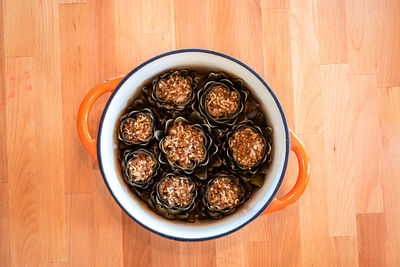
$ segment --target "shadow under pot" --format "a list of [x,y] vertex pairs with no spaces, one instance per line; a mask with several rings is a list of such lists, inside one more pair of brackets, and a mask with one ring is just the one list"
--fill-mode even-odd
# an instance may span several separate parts
[[155,116],[153,112],[148,109],[144,109],[137,111],[132,111],[122,116],[120,120],[120,125],[118,133],[118,139],[127,145],[136,145],[145,146],[153,139],[155,131]]
[[139,149],[134,151],[128,150],[123,153],[121,164],[123,176],[126,183],[134,187],[144,189],[148,188],[153,182],[154,178],[158,173],[159,165],[157,158],[153,153],[147,150],[143,149]]
[[197,194],[197,190],[194,182],[189,177],[185,175],[169,173],[164,175],[162,179],[157,184],[155,188],[151,193],[148,202],[149,206],[158,214],[168,219],[188,219],[195,208],[195,201]]
[[231,214],[235,212],[237,207],[241,205],[245,200],[245,194],[244,189],[239,178],[225,173],[221,173],[216,175],[208,183],[202,199],[202,203],[208,216],[215,219]]

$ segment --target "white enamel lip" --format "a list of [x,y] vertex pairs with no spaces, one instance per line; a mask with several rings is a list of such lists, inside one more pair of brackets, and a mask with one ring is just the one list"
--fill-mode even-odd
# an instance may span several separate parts
[[[281,107],[276,97],[263,79],[245,64],[229,56],[214,51],[195,49],[186,49],[168,52],[147,61],[132,71],[117,87],[105,107],[99,127],[98,146],[98,161],[105,183],[116,201],[127,214],[141,225],[150,230],[162,236],[177,240],[190,241],[206,240],[222,236],[238,230],[258,216],[268,206],[280,187],[286,168],[289,150],[289,140],[287,124]],[[144,82],[170,69],[182,69],[185,68],[206,68],[213,71],[220,71],[231,73],[244,81],[246,87],[250,88],[253,95],[261,102],[268,121],[273,130],[273,157],[263,187],[256,191],[250,199],[233,214],[218,220],[209,220],[197,222],[193,224],[187,222],[166,220],[152,211],[132,193],[124,182],[119,172],[116,158],[115,129],[122,111],[126,106],[128,101],[135,92],[141,89]]]

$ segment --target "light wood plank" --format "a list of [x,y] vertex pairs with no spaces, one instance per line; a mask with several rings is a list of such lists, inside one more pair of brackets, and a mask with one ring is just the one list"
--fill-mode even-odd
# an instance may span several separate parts
[[[294,0],[196,1],[168,0],[157,1],[131,0],[66,0],[14,1],[0,0],[0,166],[0,266],[188,266],[400,266],[399,168],[400,124],[400,76],[399,67],[400,6],[397,0],[362,1]],[[95,84],[127,72],[151,57],[170,50],[191,47],[207,48],[223,52],[242,60],[262,75],[275,91],[283,105],[290,126],[303,140],[311,156],[312,172],[310,184],[299,202],[283,211],[258,218],[242,229],[226,237],[207,242],[183,243],[162,238],[144,229],[122,212],[109,193],[103,182],[96,163],[83,148],[76,134],[76,111],[83,97]],[[291,152],[286,178],[277,196],[283,196],[293,185],[297,171],[297,163]],[[105,95],[96,103],[91,117],[90,128],[96,134],[100,117],[109,95]]]
[[[356,115],[353,108],[354,104],[350,88],[347,74],[349,69],[346,63],[339,65],[327,65],[321,66],[321,85],[325,88],[324,95],[325,133],[325,142],[324,149],[327,174],[326,182],[327,188],[328,218],[329,216],[329,236],[356,236],[356,222],[355,218],[356,208],[355,190],[356,178],[353,169],[352,161],[356,159],[358,154],[354,149],[353,145],[354,139],[354,128],[353,124],[356,119]],[[347,124],[347,128],[342,126]]]
[[199,242],[192,242],[180,243],[180,266],[189,266],[198,267],[207,266],[211,267],[216,266],[217,262],[216,261],[216,241],[212,240],[211,241]]
[[360,266],[383,266],[384,264],[385,251],[384,236],[384,219],[382,213],[377,213],[373,214],[357,214],[357,225],[358,255],[358,261]]
[[400,170],[400,166],[397,159],[400,159],[400,153],[399,149],[400,143],[400,118],[398,115],[400,111],[400,87],[394,88],[381,88],[381,110],[380,121],[382,129],[383,155],[383,184],[384,206],[385,216],[386,238],[389,239],[400,239],[400,224],[399,226],[400,214],[398,208],[400,204],[400,182],[399,178]]
[[5,0],[3,8],[4,32],[4,53],[6,57],[12,57],[21,56],[28,57],[33,55],[33,49],[32,44],[35,37],[35,29],[33,21],[34,17],[33,6],[32,1],[28,0],[17,1],[9,0]]
[[[272,254],[267,252],[274,252],[277,254],[279,253],[277,247],[274,246],[273,242],[247,242],[245,245],[245,265],[243,266],[253,267],[274,266],[278,266],[278,264],[284,264],[282,263],[277,263],[274,259],[269,256]],[[284,265],[287,266],[296,266],[294,265]]]
[[50,262],[43,264],[43,266],[50,267],[66,267],[70,266],[68,264],[68,262]]
[[[208,39],[208,48],[230,54],[250,66],[259,73],[264,73],[264,68],[262,59],[263,51],[262,43],[259,41],[263,39],[262,32],[262,19],[261,6],[258,1],[242,1],[241,8],[237,8],[236,2],[230,1],[228,2],[219,0],[220,1],[210,1],[207,7],[208,14],[207,29],[213,33]],[[224,14],[223,18],[223,23],[220,23],[222,14]]]
[[10,223],[9,208],[8,183],[0,183],[0,237],[1,235],[0,242],[0,261],[3,266],[11,266],[10,249]]
[[122,211],[123,240],[123,260],[124,266],[156,266],[152,264],[152,254],[151,233],[147,230],[142,227],[135,222],[127,215]]
[[66,233],[67,251],[67,261],[69,265],[71,258],[71,217],[72,213],[71,206],[72,203],[71,198],[71,194],[67,194],[66,197],[66,209],[65,207],[66,215]]
[[354,154],[348,154],[346,159],[353,160],[351,170],[352,175],[356,180],[356,205],[357,213],[380,213],[384,211],[383,203],[382,182],[382,162],[381,158],[375,156],[383,153],[381,132],[379,130],[380,97],[379,90],[376,89],[376,74],[369,75],[353,75],[349,76],[349,90],[345,92],[350,98],[350,103],[353,102],[348,110],[349,115],[354,116],[352,135],[352,143],[351,145],[354,150]]
[[78,88],[85,88],[89,90],[91,85],[88,78],[90,76],[89,57],[88,27],[86,26],[88,22],[88,6],[85,4],[75,4],[73,5],[60,5],[59,11],[60,15],[61,70],[62,103],[63,109],[68,112],[62,112],[64,145],[70,149],[64,149],[65,189],[66,194],[77,193],[89,193],[93,191],[93,179],[91,179],[91,168],[87,168],[91,163],[91,156],[86,151],[76,133],[76,127],[70,127],[76,123],[76,116],[80,103],[85,95],[85,90],[78,90]]
[[245,249],[244,243],[241,238],[241,234],[240,231],[221,238],[216,240],[216,261],[218,267],[226,266],[230,266],[235,267],[243,266],[245,262],[245,254],[244,247]]
[[[171,33],[144,33],[143,28],[143,19],[141,15],[132,17],[131,10],[136,10],[137,14],[142,14],[144,9],[143,10],[142,0],[125,1],[123,0],[116,0],[115,11],[116,23],[115,21],[116,29],[116,57],[118,60],[118,69],[120,69],[120,73],[125,73],[131,70],[136,66],[156,55],[173,49],[172,44]],[[152,46],[152,50],[148,48]]]
[[347,48],[346,25],[346,15],[345,0],[329,1],[331,0],[317,0],[318,26],[318,32],[320,49],[320,60],[321,64],[343,63],[347,63]]
[[[118,2],[111,0],[106,0],[102,1],[87,1],[87,18],[88,30],[87,37],[89,57],[88,62],[89,69],[87,70],[89,74],[88,79],[88,88],[82,91],[85,94],[96,85],[108,79],[125,74],[119,67],[116,49],[117,49],[116,42],[117,38],[116,31],[116,24],[115,20],[119,20],[123,21],[123,18],[118,18],[115,12],[115,8],[118,4]],[[97,136],[99,122],[106,103],[110,94],[105,94],[97,100],[91,111],[89,126],[93,136]],[[98,164],[93,158],[92,163],[92,169],[98,169]]]
[[180,242],[167,239],[163,237],[159,236],[155,234],[151,234],[150,238],[151,242],[151,258],[152,266],[163,266],[167,267],[172,266],[180,266]]
[[375,25],[376,43],[376,64],[377,62],[376,70],[378,86],[381,87],[400,87],[400,77],[399,58],[397,54],[400,49],[400,18],[399,14],[400,6],[400,2],[396,0],[381,0],[379,1],[374,1],[373,25]]
[[284,109],[289,126],[293,129],[295,129],[294,113],[294,99],[293,94],[291,52],[291,45],[289,23],[289,9],[268,9],[268,1],[263,1],[263,22],[264,52],[265,76],[268,83],[277,95]]
[[300,217],[302,266],[322,266],[332,261],[331,249],[328,235],[329,231],[329,226],[327,205],[326,186],[326,165],[323,157],[318,156],[322,147],[324,146],[324,134],[314,134],[312,135],[300,135],[301,140],[303,141],[308,151],[311,161],[311,176],[309,184],[305,192],[300,200]]
[[93,229],[96,234],[94,236],[94,265],[101,267],[113,266],[116,267],[123,266],[123,238],[122,223],[121,210],[117,203],[114,200],[105,185],[100,172],[96,171],[93,171],[93,177],[95,180],[95,191],[93,197],[94,214],[93,221]]
[[171,12],[170,4],[171,0],[164,0],[152,1],[142,0],[143,10],[142,16],[143,20],[143,33],[165,33],[171,31],[170,26],[171,16],[174,12]]
[[206,1],[188,0],[175,0],[174,4],[175,18],[175,25],[176,47],[177,49],[188,48],[207,48],[207,30]]
[[39,184],[44,190],[37,196],[40,200],[40,236],[44,246],[43,257],[44,262],[63,262],[67,260],[66,245],[65,194],[63,147],[62,114],[62,105],[60,63],[59,17],[58,4],[53,1],[44,1],[35,3],[33,10],[34,14],[35,41],[32,45],[33,49],[32,65],[35,66],[32,72],[32,85],[35,92],[29,100],[35,107],[33,114],[38,131],[35,136],[38,143],[37,151],[39,158],[37,167],[40,172]]
[[[0,183],[7,182],[7,159],[8,161],[7,152],[7,143],[6,138],[7,134],[6,129],[6,104],[7,106],[5,81],[9,74],[7,69],[8,67],[5,62],[4,51],[4,30],[3,32],[4,26],[3,19],[0,19]],[[4,11],[3,5],[4,5],[3,1],[0,1],[0,14],[3,14],[3,9]]]
[[332,247],[331,252],[333,256],[334,261],[331,261],[330,264],[332,266],[340,266],[347,267],[359,266],[358,263],[357,237],[333,237],[330,242]]
[[323,114],[321,111],[323,108],[323,99],[322,97],[323,87],[321,87],[319,63],[319,54],[318,37],[316,34],[318,27],[316,15],[312,12],[316,8],[312,1],[300,2],[291,1],[289,24],[290,24],[291,40],[292,69],[294,97],[294,114],[295,119],[296,133],[300,134],[307,133],[317,133],[321,131],[324,124]]
[[278,9],[289,8],[289,6],[290,0],[264,0],[265,4],[265,7],[271,9]]
[[85,3],[88,1],[86,0],[59,0],[59,3],[62,4],[78,4]]
[[374,29],[374,24],[372,15],[374,11],[373,1],[351,0],[346,1],[346,17],[348,61],[350,70],[349,71],[353,74],[359,74],[376,73],[376,41]]
[[[35,107],[27,104],[32,96],[25,89],[30,83],[24,80],[16,80],[14,81],[6,80],[6,95],[13,95],[12,100],[7,104],[6,115],[8,170],[8,180],[10,219],[10,244],[11,266],[23,266],[26,264],[39,265],[42,260],[42,246],[40,234],[40,196],[41,192],[40,181],[40,173],[37,167],[40,162],[38,150],[38,141],[35,137],[39,129],[36,123],[34,113]],[[6,64],[10,66],[15,66],[15,73],[32,72],[32,58],[14,58],[6,60]]]
[[300,222],[299,205],[296,203],[286,208],[282,211],[265,215],[266,227],[271,229],[269,231],[271,234],[271,243],[274,249],[268,249],[263,252],[265,258],[272,262],[272,266],[298,266],[301,262],[301,250],[300,243],[301,239],[300,232]]
[[399,255],[400,247],[400,240],[398,239],[394,240],[386,240],[385,243],[385,250],[386,254],[385,261],[385,266],[400,266],[400,253]]
[[70,244],[70,255],[69,262],[71,266],[94,266],[94,241],[95,233],[93,227],[93,199],[91,194],[73,194],[71,197],[71,206],[70,229],[70,236],[69,240]]

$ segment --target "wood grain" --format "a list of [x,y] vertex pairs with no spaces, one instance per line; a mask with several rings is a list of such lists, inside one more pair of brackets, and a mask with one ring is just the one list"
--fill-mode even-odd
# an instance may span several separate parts
[[319,134],[309,134],[300,136],[308,150],[310,156],[312,169],[311,176],[316,178],[311,180],[307,189],[307,194],[302,197],[300,201],[300,223],[301,245],[302,249],[301,258],[303,266],[322,266],[328,262],[333,262],[330,243],[330,239],[328,235],[329,231],[329,223],[326,192],[327,188],[325,161],[324,157],[318,157],[320,150],[324,145],[324,134]]
[[307,133],[318,133],[324,125],[324,120],[323,113],[320,112],[323,108],[322,88],[320,78],[320,70],[319,51],[317,29],[317,18],[314,11],[316,8],[312,1],[293,1],[290,8],[290,14],[289,21],[291,37],[292,72],[294,105],[295,129],[298,134]]
[[33,48],[32,44],[34,40],[35,36],[34,13],[33,8],[34,6],[31,0],[16,1],[10,0],[5,0],[3,6],[4,40],[4,54],[8,57],[23,56],[28,57],[33,55]]
[[[355,138],[354,123],[356,119],[356,115],[353,109],[354,105],[350,92],[349,82],[347,74],[349,69],[347,64],[321,65],[321,85],[325,88],[324,93],[325,134],[324,147],[327,175],[326,181],[328,190],[326,190],[328,201],[329,235],[333,237],[340,236],[356,236],[356,220],[355,215],[356,211],[355,194],[356,190],[355,185],[355,178],[353,166],[353,161],[357,158],[357,154],[352,145]],[[345,129],[341,125],[349,125]]]
[[400,239],[400,228],[398,222],[400,215],[397,208],[400,204],[400,180],[398,179],[400,171],[400,166],[397,160],[400,155],[398,148],[400,144],[400,119],[397,115],[400,110],[400,87],[395,87],[391,88],[382,88],[381,91],[381,122],[383,150],[383,171],[382,171],[384,198],[386,234],[386,239]]
[[119,207],[110,194],[104,183],[100,173],[96,170],[92,172],[92,176],[95,181],[95,185],[93,195],[93,230],[96,234],[94,236],[94,266],[114,266],[116,267],[123,266],[123,233],[121,211]]
[[68,261],[70,262],[71,266],[94,266],[94,240],[93,217],[93,203],[91,194],[73,194],[70,199],[71,203],[70,228],[69,239],[70,253]]
[[[7,182],[7,146],[6,135],[7,137],[6,130],[6,117],[5,108],[7,101],[6,91],[6,87],[5,83],[8,71],[9,66],[5,64],[4,49],[4,31],[3,33],[4,26],[3,19],[0,19],[0,160],[0,183]],[[4,6],[4,2],[0,0],[0,14],[3,14]]]
[[370,214],[361,214],[357,215],[358,246],[359,262],[360,266],[383,266],[384,262],[384,222],[383,213],[374,213]]
[[[88,88],[91,86],[89,78],[91,72],[89,67],[90,51],[87,40],[89,32],[87,25],[88,19],[87,5],[81,4],[75,4],[73,5],[60,5],[60,39],[62,40],[60,49],[61,63],[62,106],[78,110],[81,100],[85,94],[77,88]],[[65,180],[65,192],[68,194],[72,193],[81,194],[89,193],[93,191],[93,179],[90,180],[91,170],[86,167],[91,164],[91,156],[81,152],[85,149],[79,145],[80,141],[76,135],[76,131],[74,126],[76,119],[76,113],[72,112],[63,112],[62,116],[63,127],[64,145],[72,148],[68,150],[64,150],[64,175],[69,178]]]
[[269,84],[274,90],[287,114],[286,118],[290,127],[295,129],[294,112],[294,103],[292,78],[291,48],[289,22],[289,9],[267,8],[266,2],[263,6],[263,36],[265,41],[264,44],[264,54],[265,76]]
[[374,11],[374,1],[366,1],[352,0],[350,1],[346,1],[346,17],[347,39],[347,51],[348,63],[350,68],[350,72],[354,74],[361,74],[376,73],[376,38],[374,30],[374,20],[372,15]]
[[11,258],[10,257],[10,237],[9,206],[8,204],[9,200],[8,195],[8,183],[0,183],[0,236],[2,237],[0,240],[0,258],[3,265],[7,266],[11,265],[10,262]]
[[[175,27],[176,49],[189,48],[207,48],[207,22],[206,1],[188,0],[175,0],[174,7]],[[197,8],[192,8],[194,6]]]
[[[40,233],[40,223],[41,219],[40,214],[41,204],[40,171],[37,167],[40,163],[39,152],[38,154],[39,141],[35,136],[39,130],[34,113],[36,107],[33,105],[27,105],[31,100],[32,94],[28,94],[24,87],[28,86],[26,81],[14,81],[6,80],[6,91],[7,95],[15,95],[8,102],[6,112],[8,171],[9,209],[11,266],[22,266],[26,264],[39,265],[42,261],[43,248]],[[15,66],[15,72],[20,73],[26,70],[32,72],[32,58],[20,57],[22,58],[11,58],[6,60],[7,65]]]
[[[5,0],[0,3],[0,266],[47,266],[51,267],[84,266],[211,266],[400,266],[400,163],[400,56],[400,6],[398,0],[338,0],[253,0],[233,1],[211,0],[198,1],[168,0],[153,1],[137,0],[63,0],[17,1]],[[229,54],[248,64],[266,79],[282,103],[289,125],[303,141],[309,152],[312,166],[309,186],[298,202],[282,211],[260,217],[238,231],[216,240],[195,243],[171,241],[152,233],[136,223],[121,210],[106,188],[96,163],[82,146],[76,132],[76,116],[81,100],[92,87],[106,79],[127,73],[144,61],[161,53],[180,48],[206,48]],[[298,169],[295,156],[291,153],[286,177],[278,196],[282,196],[293,186]],[[95,105],[90,119],[90,129],[95,134],[105,104],[109,96],[105,94]]]
[[[67,246],[66,242],[65,193],[63,154],[62,107],[61,78],[60,71],[61,66],[60,57],[59,21],[58,4],[53,1],[43,1],[35,4],[33,10],[35,14],[35,40],[33,44],[32,69],[32,91],[35,91],[30,100],[35,109],[32,113],[37,127],[37,131],[34,136],[37,141],[37,147],[38,163],[36,167],[40,172],[39,186],[46,189],[41,191],[38,197],[40,201],[40,237],[43,244],[43,260],[47,262],[59,262],[67,260],[66,255]],[[49,70],[59,70],[54,72]]]
[[328,64],[333,63],[338,64],[343,63],[347,63],[347,49],[346,26],[346,11],[345,0],[329,1],[331,0],[317,0],[318,28],[320,59],[321,64]]
[[395,55],[400,49],[400,18],[399,16],[400,2],[396,0],[382,1],[374,1],[374,5],[373,24],[375,25],[374,30],[376,41],[376,63],[377,70],[376,70],[378,86],[381,87],[396,87],[400,86],[400,71],[398,59]]

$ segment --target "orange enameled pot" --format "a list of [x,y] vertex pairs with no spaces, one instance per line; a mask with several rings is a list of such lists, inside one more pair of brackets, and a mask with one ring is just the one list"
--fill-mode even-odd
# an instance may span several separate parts
[[[239,229],[260,215],[281,210],[297,201],[303,193],[308,183],[310,172],[310,164],[308,155],[302,142],[288,127],[282,108],[275,94],[265,81],[256,72],[246,65],[233,57],[214,51],[198,49],[185,49],[168,52],[155,57],[145,62],[133,70],[129,74],[108,80],[94,87],[82,101],[78,114],[78,134],[85,147],[97,161],[105,182],[111,194],[124,211],[133,219],[144,227],[162,236],[178,240],[191,241],[213,239],[231,233]],[[141,90],[143,84],[159,74],[171,69],[183,69],[186,68],[196,68],[233,73],[244,82],[261,104],[268,121],[273,130],[272,137],[272,160],[263,185],[236,213],[218,220],[203,221],[192,224],[184,222],[167,220],[154,213],[142,202],[136,198],[122,179],[117,165],[115,129],[118,124],[121,113],[126,107],[130,98]],[[299,168],[298,178],[292,190],[283,197],[279,199],[275,197],[284,178],[290,150],[294,151],[298,160]],[[96,100],[106,92],[112,92],[101,118],[97,139],[92,136],[89,130],[89,117],[91,109]]]

